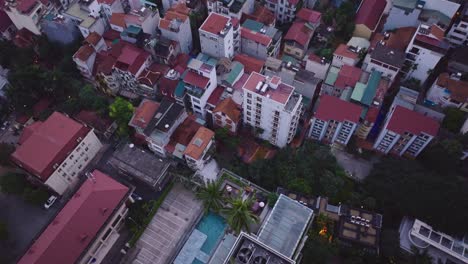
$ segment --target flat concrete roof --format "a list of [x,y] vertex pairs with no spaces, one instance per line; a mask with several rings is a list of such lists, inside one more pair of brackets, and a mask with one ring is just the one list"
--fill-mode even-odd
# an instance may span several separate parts
[[94,23],[95,23],[96,19],[90,16],[89,17],[89,13],[85,11],[80,8],[80,4],[77,2],[71,6],[70,7],[65,13],[70,16],[81,19],[82,20],[80,24],[80,26],[87,28],[91,27]]

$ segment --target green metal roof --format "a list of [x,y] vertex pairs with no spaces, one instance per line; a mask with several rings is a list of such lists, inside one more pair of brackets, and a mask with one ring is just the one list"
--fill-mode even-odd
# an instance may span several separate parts
[[362,97],[361,103],[368,106],[371,105],[372,101],[375,96],[379,83],[381,79],[382,73],[378,71],[373,71],[370,77],[366,88],[363,96]]
[[234,66],[234,67],[231,68],[231,70],[225,80],[227,82],[231,85],[233,85],[235,81],[244,67],[241,63],[237,63],[233,62]]
[[264,25],[262,23],[249,19],[247,19],[242,25],[242,27],[249,29],[256,32],[259,32],[261,28],[263,28]]
[[356,101],[361,102],[362,99],[365,91],[366,89],[366,84],[365,84],[358,82],[357,82],[355,87],[354,88],[353,92],[351,96],[351,100],[352,99]]
[[361,119],[365,119],[367,115],[367,113],[369,109],[368,107],[363,107],[362,110],[360,117]]
[[282,61],[287,62],[285,63],[290,62],[294,65],[298,64],[297,63],[297,59],[294,58],[294,57],[287,55],[283,55],[282,57]]
[[126,28],[126,30],[128,33],[137,34],[141,31],[143,30],[139,27],[132,25],[130,25],[130,26]]
[[334,85],[338,77],[339,69],[340,68],[334,67],[330,67],[329,71],[325,80],[325,83],[329,85]]
[[176,97],[183,97],[183,96],[185,92],[185,83],[183,81],[179,81],[178,85],[177,85],[174,93]]

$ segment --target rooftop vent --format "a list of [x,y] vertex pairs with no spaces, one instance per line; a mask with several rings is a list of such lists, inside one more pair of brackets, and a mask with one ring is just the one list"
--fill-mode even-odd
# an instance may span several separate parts
[[168,129],[170,127],[169,124],[165,124],[165,128]]
[[267,83],[263,84],[263,85],[261,89],[261,93],[265,93],[266,92],[268,88],[268,84]]
[[259,91],[261,88],[263,84],[263,83],[261,80],[256,86],[256,91]]
[[195,145],[198,147],[202,147],[201,146],[203,142],[200,138],[196,138],[193,143]]
[[260,33],[265,34],[266,34],[266,29],[265,28],[261,28],[260,31]]

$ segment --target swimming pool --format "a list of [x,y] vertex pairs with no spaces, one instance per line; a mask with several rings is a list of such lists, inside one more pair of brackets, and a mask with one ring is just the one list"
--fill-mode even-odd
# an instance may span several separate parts
[[223,235],[227,225],[224,219],[220,215],[216,214],[210,212],[202,218],[196,227],[199,231],[208,236],[201,248],[201,251],[209,255],[210,255],[220,240]]

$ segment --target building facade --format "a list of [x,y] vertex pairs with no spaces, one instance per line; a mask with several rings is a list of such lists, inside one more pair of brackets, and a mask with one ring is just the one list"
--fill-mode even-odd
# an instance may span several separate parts
[[281,43],[282,36],[280,31],[278,31],[275,27],[267,26],[262,23],[249,19],[248,19],[241,25],[241,42],[240,46],[241,48],[241,52],[248,55],[256,58],[265,60],[268,56],[275,57],[278,55]]
[[200,38],[200,42],[202,53],[209,55],[216,58],[232,58],[234,55],[234,33],[235,35],[232,19],[229,17],[215,13],[211,13],[199,29]]
[[298,6],[302,5],[302,0],[279,0],[281,1],[273,0],[267,0],[265,4],[266,7],[274,13],[275,13],[276,19],[279,23],[286,23],[290,22],[294,20],[297,9]]
[[190,21],[189,16],[189,10],[176,6],[168,10],[165,15],[161,20],[160,18],[159,29],[163,37],[170,40],[176,41],[179,43],[181,51],[188,54],[192,49],[193,45],[192,40],[192,34]]
[[285,146],[292,141],[297,131],[298,122],[303,110],[302,95],[296,93],[294,87],[281,82],[281,78],[277,77],[268,77],[255,72],[252,72],[243,87],[243,123],[252,127],[260,138],[268,141],[272,144],[281,148]]

